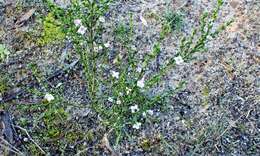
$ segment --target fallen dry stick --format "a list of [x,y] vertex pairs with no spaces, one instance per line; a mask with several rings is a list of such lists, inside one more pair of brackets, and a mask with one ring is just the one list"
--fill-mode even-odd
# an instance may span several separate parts
[[29,134],[27,130],[19,126],[14,126],[17,128],[25,132],[30,141],[32,141],[36,146],[42,153],[43,154],[47,155],[46,154],[46,152],[35,142]]

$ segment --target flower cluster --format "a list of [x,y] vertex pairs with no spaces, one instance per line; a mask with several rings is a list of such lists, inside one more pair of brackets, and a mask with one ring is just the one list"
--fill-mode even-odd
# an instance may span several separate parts
[[75,18],[74,23],[76,27],[80,27],[79,28],[77,32],[79,34],[84,35],[87,29],[86,27],[82,25],[82,23],[81,19],[76,19]]
[[[139,105],[132,105],[134,106],[130,106],[130,108],[129,108],[131,112],[131,113],[135,113],[139,111],[140,110],[138,106]],[[146,117],[148,113],[148,115],[153,115],[153,110],[148,110],[146,111],[145,111],[142,113],[143,117]],[[140,129],[141,125],[141,123],[140,122],[136,122],[133,124],[133,128],[136,129]]]

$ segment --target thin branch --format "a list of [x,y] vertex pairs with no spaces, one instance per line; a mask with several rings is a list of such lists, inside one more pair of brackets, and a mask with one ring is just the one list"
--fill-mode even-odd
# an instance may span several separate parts
[[29,139],[30,140],[32,141],[43,154],[46,154],[46,152],[35,142],[29,134],[27,130],[21,127],[16,125],[15,127],[25,132]]
[[1,147],[5,148],[10,151],[19,155],[24,155],[24,154],[12,145],[6,140],[2,137],[0,137],[1,141],[5,144],[0,144]]

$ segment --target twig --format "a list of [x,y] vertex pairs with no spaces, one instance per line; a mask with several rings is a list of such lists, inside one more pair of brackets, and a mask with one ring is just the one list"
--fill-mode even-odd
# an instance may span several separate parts
[[[10,147],[6,145],[0,143],[0,147],[5,149],[18,155],[22,155],[21,154],[14,150]],[[3,152],[5,151],[0,151]],[[0,153],[1,154],[2,154],[4,153]],[[5,152],[4,154],[5,155]]]
[[102,140],[101,141],[101,147],[106,148],[111,154],[111,156],[119,156],[119,154],[117,154],[111,146],[108,139],[108,135],[114,130],[112,129],[110,129],[108,133],[105,133]]
[[30,140],[34,143],[41,152],[46,155],[46,152],[35,142],[29,134],[27,130],[21,127],[16,125],[15,127],[25,132],[29,139]]
[[5,144],[0,144],[0,146],[7,149],[8,150],[12,152],[20,155],[24,155],[22,152],[17,149],[6,140],[2,137],[0,137],[0,138],[3,142]]
[[216,139],[217,140],[218,140],[229,130],[233,127],[234,127],[234,126],[243,116],[247,116],[245,115],[249,113],[248,112],[252,111],[250,109],[246,114],[242,114],[238,119],[233,122],[220,134]]
[[87,147],[89,148],[85,148],[85,149],[78,152],[75,156],[80,156],[80,154],[81,154],[88,151],[90,149],[94,147]]

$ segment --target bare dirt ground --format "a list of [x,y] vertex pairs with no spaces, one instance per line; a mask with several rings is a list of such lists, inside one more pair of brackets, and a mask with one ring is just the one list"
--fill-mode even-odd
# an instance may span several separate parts
[[[216,39],[207,44],[208,51],[198,55],[197,59],[173,70],[167,77],[167,85],[174,85],[181,79],[186,80],[188,85],[185,89],[175,95],[165,110],[156,110],[153,118],[143,126],[140,131],[128,132],[131,137],[125,138],[118,146],[114,148],[115,154],[130,155],[259,155],[260,150],[260,27],[260,0],[225,0],[224,6],[221,10],[221,14],[218,23],[234,18],[235,22]],[[25,128],[42,149],[53,155],[73,155],[86,149],[82,155],[110,155],[108,150],[100,146],[102,137],[106,131],[98,122],[98,116],[87,107],[84,81],[80,64],[74,62],[78,57],[71,49],[71,45],[67,43],[40,47],[36,43],[40,33],[38,16],[46,15],[47,9],[40,1],[23,1],[19,3],[12,0],[0,1],[0,44],[6,45],[11,54],[0,66],[0,104],[3,112],[10,114],[14,125],[19,125]],[[186,1],[174,0],[168,6],[165,0],[120,0],[113,4],[107,16],[105,25],[107,40],[113,43],[114,39],[112,30],[115,25],[129,19],[129,13],[133,13],[135,30],[135,41],[134,46],[141,52],[146,52],[150,50],[153,42],[159,37],[160,25],[155,19],[149,16],[151,12],[161,16],[167,7],[180,11],[184,14],[184,26],[180,33],[189,34],[192,27],[198,25],[198,20],[203,11],[212,9],[215,3],[208,0],[192,0]],[[73,104],[68,107],[64,107],[69,116],[65,125],[61,123],[56,124],[62,129],[62,135],[66,131],[73,133],[48,140],[41,139],[48,136],[41,133],[45,127],[40,123],[42,118],[39,112],[44,112],[45,106],[38,108],[37,104],[43,99],[41,92],[58,89],[57,93],[62,99],[62,107],[68,103]],[[21,129],[16,127],[12,144],[23,153],[37,153],[37,147]],[[163,51],[159,59],[161,64],[165,58],[174,54],[179,43],[180,32],[171,35],[165,40],[162,47]],[[34,14],[24,21],[18,21],[31,9],[35,9]],[[38,81],[32,69],[33,65],[37,67],[42,83]],[[143,27],[139,17],[142,15],[148,21],[148,27]],[[74,67],[66,71],[62,70],[68,66]],[[118,48],[115,43],[114,48]],[[60,89],[58,84],[62,84]]]

